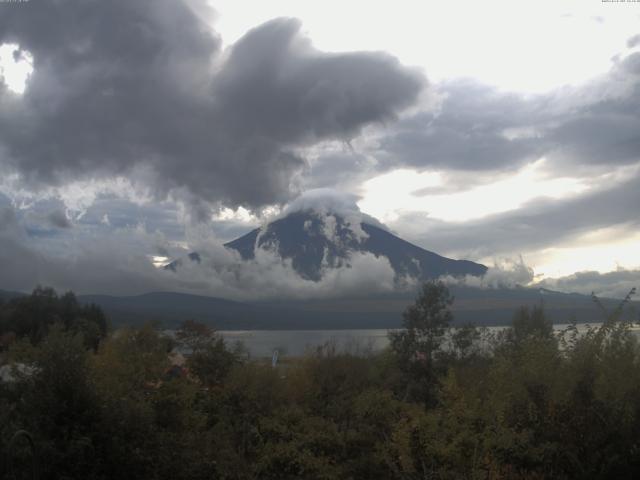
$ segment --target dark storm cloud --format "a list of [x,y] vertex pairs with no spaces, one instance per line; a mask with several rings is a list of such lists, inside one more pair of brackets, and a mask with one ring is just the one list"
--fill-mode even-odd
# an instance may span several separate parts
[[72,224],[65,213],[61,210],[57,210],[50,213],[47,217],[48,220],[52,226],[58,228],[62,229],[71,228]]
[[625,112],[623,108],[612,107],[598,113],[586,110],[566,122],[550,133],[550,137],[555,141],[558,146],[550,155],[552,162],[561,164],[568,163],[573,165],[578,164],[609,165],[633,163],[640,160],[640,116],[636,113]]
[[454,80],[437,85],[437,90],[442,99],[438,111],[421,111],[394,124],[379,139],[380,166],[385,169],[400,166],[408,166],[420,169],[434,168],[464,171],[494,171],[507,168],[515,169],[525,163],[545,157],[555,172],[571,170],[580,165],[603,166],[630,164],[640,161],[640,53],[634,53],[616,60],[607,74],[578,86],[566,87],[542,94],[526,96],[502,91],[472,80]]
[[456,80],[439,85],[439,92],[443,99],[438,112],[421,112],[405,119],[390,128],[391,134],[382,138],[380,147],[383,152],[382,158],[383,164],[400,162],[404,165],[422,168],[436,168],[474,170],[489,170],[509,166],[514,167],[539,157],[549,145],[537,135],[508,136],[510,130],[535,127],[544,113],[544,102],[533,102],[520,95],[500,92],[493,88],[470,80]]
[[34,0],[20,5],[0,4],[0,43],[14,42],[34,56],[34,73],[23,97],[0,91],[0,147],[4,147],[8,161],[34,183],[62,183],[71,178],[131,173],[134,166],[151,165],[157,195],[180,191],[197,206],[201,201],[255,207],[287,200],[293,189],[292,178],[306,166],[296,149],[326,138],[351,138],[366,124],[388,120],[415,100],[426,82],[421,74],[401,66],[394,58],[382,53],[325,54],[314,49],[300,33],[299,21],[278,18],[252,30],[223,56],[220,51],[220,41],[184,3],[175,0],[47,1]]
[[[581,91],[570,92],[575,98],[585,97],[584,103],[573,106],[569,111],[562,112],[553,119],[556,124],[547,129],[547,136],[555,148],[549,152],[550,160],[560,165],[620,165],[634,163],[640,161],[640,83],[640,53],[633,53],[614,65],[608,75]],[[555,95],[558,103],[562,102],[561,91]]]
[[234,45],[230,58],[213,85],[218,104],[227,114],[225,120],[229,128],[241,133],[255,133],[283,142],[319,139],[336,136],[347,139],[356,134],[362,125],[374,121],[384,121],[394,118],[394,108],[408,106],[415,100],[424,80],[419,73],[404,69],[395,58],[383,53],[323,54],[312,48],[309,40],[298,35],[301,25],[296,19],[278,19],[253,29]]
[[[181,128],[189,128],[194,122],[184,110],[191,102],[195,108],[198,103],[191,90],[204,79],[212,56],[218,51],[219,41],[202,27],[182,3],[167,0],[130,2],[119,0],[107,2],[36,1],[19,6],[0,5],[0,41],[16,43],[33,54],[35,69],[26,95],[20,99],[3,99],[14,109],[2,112],[2,142],[15,162],[27,173],[46,180],[58,179],[64,174],[104,168],[122,172],[138,157],[150,156],[173,144],[180,135]],[[193,109],[194,118],[201,115],[201,109]]]

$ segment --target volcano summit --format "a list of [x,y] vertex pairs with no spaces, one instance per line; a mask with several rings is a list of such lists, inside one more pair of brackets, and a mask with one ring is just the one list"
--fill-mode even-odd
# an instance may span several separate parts
[[330,268],[348,267],[351,256],[355,253],[369,253],[379,257],[386,257],[398,277],[408,277],[421,280],[432,279],[446,275],[457,277],[469,275],[480,276],[487,272],[486,266],[466,260],[453,260],[421,248],[397,237],[381,226],[366,221],[366,215],[362,220],[341,215],[328,210],[307,209],[293,212],[260,228],[255,229],[240,238],[225,244],[225,247],[236,250],[245,261],[255,258],[256,249],[265,249],[273,251],[283,259],[291,261],[292,267],[303,278],[316,281],[320,280],[325,269]]
[[[260,254],[267,253],[288,265],[303,279],[317,282],[323,279],[324,274],[333,269],[357,268],[355,257],[365,255],[387,260],[395,275],[396,282],[434,279],[444,276],[460,277],[469,276],[483,276],[487,271],[487,267],[471,261],[450,259],[412,244],[391,233],[387,228],[374,218],[362,213],[351,196],[339,194],[327,188],[308,192],[287,207],[280,217],[224,245],[230,251],[237,252],[242,262],[259,261]],[[164,268],[176,271],[186,259],[178,259]],[[200,253],[193,252],[187,257],[191,262],[200,263]]]

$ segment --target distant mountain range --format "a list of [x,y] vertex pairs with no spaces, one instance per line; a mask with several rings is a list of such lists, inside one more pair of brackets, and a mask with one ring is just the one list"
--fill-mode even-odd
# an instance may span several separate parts
[[[379,295],[374,298],[359,297],[300,301],[252,302],[236,302],[218,298],[166,292],[159,292],[129,297],[119,297],[99,295],[86,295],[78,297],[82,302],[100,304],[114,324],[141,324],[147,321],[157,321],[168,327],[175,326],[185,319],[194,319],[224,330],[332,329],[400,328],[404,309],[413,302],[417,292],[399,294]],[[466,287],[450,287],[455,299],[453,306],[454,324],[474,323],[478,325],[509,325],[516,310],[521,306],[543,305],[548,316],[555,323],[569,323],[572,319],[584,323],[598,323],[604,320],[601,310],[595,306],[590,296],[527,288],[505,289],[482,289]],[[610,312],[619,304],[619,300],[601,299],[602,303]]]
[[[299,301],[255,302],[237,302],[219,298],[168,292],[156,292],[134,296],[82,295],[78,297],[81,302],[98,304],[103,309],[114,325],[140,325],[146,322],[157,322],[167,328],[175,327],[184,320],[191,319],[201,321],[221,330],[352,329],[397,328],[401,326],[403,310],[412,303],[417,292],[409,292],[384,295],[378,295],[374,298],[360,297]],[[573,319],[582,323],[597,323],[603,321],[603,314],[588,295],[572,294],[531,288],[499,289],[485,289],[452,286],[450,290],[456,298],[453,307],[454,325],[473,323],[480,325],[509,325],[516,310],[523,305],[543,305],[548,316],[555,323],[568,323]],[[607,310],[611,311],[620,303],[619,299],[600,299]],[[0,291],[0,298],[5,300],[26,294],[22,293]]]

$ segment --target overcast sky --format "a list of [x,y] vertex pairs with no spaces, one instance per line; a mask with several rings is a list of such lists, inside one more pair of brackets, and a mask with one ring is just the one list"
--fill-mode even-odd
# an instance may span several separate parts
[[[332,188],[337,197],[355,199],[361,211],[378,219],[401,237],[443,255],[499,265],[526,265],[535,272],[533,280],[566,290],[619,295],[640,282],[640,5],[597,0],[420,2],[399,0],[393,2],[277,0],[266,2],[239,0],[115,0],[109,1],[31,0],[24,2],[0,2],[0,266],[0,288],[29,290],[38,282],[85,292],[134,293],[168,287],[151,263],[233,239],[274,216],[301,195],[319,188]],[[205,278],[178,288],[215,294],[231,281],[226,277],[198,290]],[[259,271],[242,274],[243,284],[263,288]],[[287,275],[270,265],[267,282]],[[287,278],[277,286],[294,289],[295,280]],[[370,269],[384,266],[369,264],[361,269],[371,279]],[[344,276],[335,286],[358,281]]]

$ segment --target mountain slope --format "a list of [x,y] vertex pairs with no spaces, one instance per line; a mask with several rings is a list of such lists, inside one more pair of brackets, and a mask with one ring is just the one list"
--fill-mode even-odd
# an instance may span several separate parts
[[406,241],[375,225],[356,219],[349,219],[337,214],[307,210],[292,213],[269,224],[265,227],[256,229],[233,241],[225,244],[226,247],[237,251],[244,260],[254,259],[256,248],[275,251],[281,258],[291,260],[293,268],[304,278],[317,281],[321,278],[323,268],[333,268],[348,265],[350,256],[355,253],[369,253],[379,257],[387,257],[397,276],[407,276],[423,280],[436,278],[444,275],[459,276],[472,275],[481,277],[487,270],[486,266],[466,260],[453,260],[421,248]]

